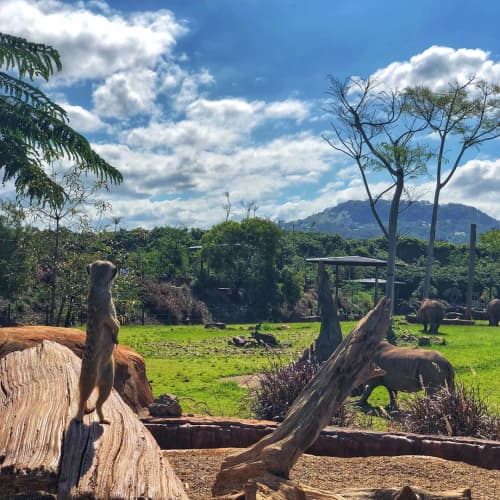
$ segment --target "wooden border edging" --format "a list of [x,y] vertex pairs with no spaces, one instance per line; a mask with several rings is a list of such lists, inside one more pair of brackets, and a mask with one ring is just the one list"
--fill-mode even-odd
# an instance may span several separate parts
[[[315,443],[306,452],[315,455],[345,457],[416,455],[426,455],[454,461],[460,461],[487,469],[500,469],[500,442],[458,437],[379,432],[358,430],[330,426],[324,429]],[[253,444],[274,430],[277,424],[269,421],[250,420],[200,416],[196,417],[162,418],[146,418],[142,420],[148,430],[153,434],[161,449],[222,448],[232,447],[245,448]]]

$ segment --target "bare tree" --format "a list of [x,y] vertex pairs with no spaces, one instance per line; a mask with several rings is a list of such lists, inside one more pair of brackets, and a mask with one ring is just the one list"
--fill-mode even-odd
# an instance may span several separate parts
[[254,218],[259,207],[257,204],[256,200],[252,200],[248,202],[242,201],[241,202],[242,207],[246,210],[246,217],[247,221],[250,217],[250,215],[253,211],[253,216]]
[[[441,192],[449,182],[464,158],[465,153],[472,147],[479,148],[483,143],[500,137],[500,86],[491,84],[471,76],[464,84],[455,83],[449,85],[445,92],[435,92],[424,86],[405,89],[407,112],[420,121],[435,134],[439,141],[435,155],[435,179],[433,203],[423,290],[423,299],[429,296],[440,196]],[[454,147],[452,158],[447,156],[449,141],[458,141],[458,147]]]
[[112,216],[111,219],[114,226],[114,234],[116,235],[118,226],[121,222],[122,221],[122,217],[120,216]]
[[230,216],[231,212],[232,205],[230,199],[230,192],[228,191],[227,190],[224,194],[226,198],[226,203],[223,204],[223,209],[225,210],[226,214],[226,222],[228,221]]
[[[369,202],[373,214],[382,232],[388,241],[387,281],[385,294],[390,300],[394,298],[395,269],[398,234],[398,219],[401,201],[406,189],[406,181],[424,172],[429,153],[426,147],[418,144],[416,136],[427,126],[415,118],[405,114],[406,96],[400,92],[379,90],[375,81],[350,78],[343,82],[330,77],[330,87],[328,93],[331,98],[327,110],[332,116],[333,138],[323,136],[331,147],[353,159],[359,171]],[[377,202],[384,197],[391,197],[390,213],[388,222],[383,221],[377,209]],[[380,192],[374,193],[372,186],[375,182],[368,178],[373,174],[383,178],[386,185]]]

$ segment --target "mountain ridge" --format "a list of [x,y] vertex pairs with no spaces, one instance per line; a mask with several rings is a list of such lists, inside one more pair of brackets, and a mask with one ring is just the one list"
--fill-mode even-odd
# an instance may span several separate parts
[[[383,235],[371,211],[368,200],[350,200],[302,219],[281,223],[281,227],[286,230],[311,231],[337,234],[347,239],[368,239],[378,237]],[[449,203],[440,205],[438,214],[437,239],[454,243],[468,243],[471,223],[475,223],[478,235],[490,229],[500,229],[500,221],[473,207],[458,203]],[[398,230],[400,235],[413,237],[423,240],[428,240],[431,217],[432,203],[424,201],[401,202]],[[385,200],[379,200],[377,208],[383,222],[387,223],[389,214],[390,202]]]

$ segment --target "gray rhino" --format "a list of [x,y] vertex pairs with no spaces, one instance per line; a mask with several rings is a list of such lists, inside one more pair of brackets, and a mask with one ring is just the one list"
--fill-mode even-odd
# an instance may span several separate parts
[[487,305],[487,313],[489,321],[489,326],[497,326],[500,320],[500,299],[492,299]]
[[429,324],[429,333],[437,333],[441,322],[445,315],[445,309],[443,304],[437,300],[428,299],[424,299],[417,313],[417,318],[422,322],[424,327],[424,331],[427,331],[427,327]]
[[436,351],[407,347],[398,347],[385,342],[381,342],[374,356],[374,363],[386,373],[367,381],[359,401],[359,405],[365,405],[373,389],[380,385],[384,385],[388,390],[390,398],[390,407],[397,408],[396,399],[397,391],[414,392],[424,389],[427,395],[432,394],[442,387],[447,387],[452,391],[454,387],[454,371],[452,365],[443,355]]

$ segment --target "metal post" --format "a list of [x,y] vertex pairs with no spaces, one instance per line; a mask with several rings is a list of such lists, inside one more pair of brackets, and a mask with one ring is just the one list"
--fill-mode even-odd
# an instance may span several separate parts
[[476,224],[471,224],[470,229],[470,251],[469,256],[468,277],[466,299],[466,306],[465,319],[472,319],[472,300],[474,279],[475,265],[476,234]]

